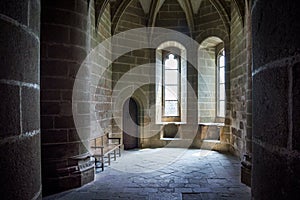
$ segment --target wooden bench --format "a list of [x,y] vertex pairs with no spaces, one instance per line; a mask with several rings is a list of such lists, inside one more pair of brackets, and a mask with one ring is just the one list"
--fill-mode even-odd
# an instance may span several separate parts
[[95,138],[92,138],[90,141],[90,145],[92,152],[91,151],[92,157],[96,158],[95,159],[95,164],[97,168],[97,163],[100,162],[102,170],[103,171],[104,171],[105,159],[106,157],[108,160],[108,165],[110,165],[111,159],[111,154],[115,155],[114,156],[114,160],[116,160],[117,153],[118,154],[120,158],[121,154],[121,138],[111,138],[107,132],[106,134]]

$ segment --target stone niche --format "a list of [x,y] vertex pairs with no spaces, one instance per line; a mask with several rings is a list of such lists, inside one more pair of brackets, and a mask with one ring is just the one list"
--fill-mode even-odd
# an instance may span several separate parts
[[179,134],[178,133],[179,127],[177,126],[180,126],[174,123],[168,123],[170,124],[165,124],[163,127],[162,132],[163,138],[179,138]]

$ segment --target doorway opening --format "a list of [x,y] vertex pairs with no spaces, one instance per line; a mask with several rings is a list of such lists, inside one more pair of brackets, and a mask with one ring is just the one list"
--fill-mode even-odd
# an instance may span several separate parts
[[136,102],[133,98],[130,98],[125,101],[123,108],[123,140],[124,150],[128,150],[132,149],[139,148],[139,137],[138,118],[138,106]]

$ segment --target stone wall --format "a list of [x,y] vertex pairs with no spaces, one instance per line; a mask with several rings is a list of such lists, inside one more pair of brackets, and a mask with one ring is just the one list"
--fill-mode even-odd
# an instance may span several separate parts
[[[223,132],[220,139],[223,143],[230,144],[231,131],[230,106],[231,106],[228,102],[230,102],[230,97],[231,93],[230,88],[230,54],[231,50],[230,41],[230,30],[229,26],[230,22],[225,16],[226,11],[222,10],[218,11],[214,4],[210,1],[204,0],[201,4],[198,12],[195,17],[195,28],[194,37],[196,41],[200,44],[207,39],[211,37],[216,37],[222,40],[224,44],[225,53],[226,71],[226,75],[225,79],[226,83],[226,103],[227,101],[226,107],[225,126],[223,129]],[[226,8],[230,10],[231,3],[226,1]],[[224,122],[224,119],[216,119],[216,122]],[[201,115],[199,117],[201,120]]]
[[[139,123],[138,125],[140,141],[140,147],[146,147],[144,143],[147,142],[142,138],[147,138],[149,134],[151,135],[155,134],[159,131],[159,127],[153,128],[144,128],[144,125],[149,123],[149,118],[155,119],[154,114],[150,108],[154,106],[155,102],[155,85],[153,84],[155,81],[155,70],[152,70],[148,67],[140,67],[146,64],[154,63],[154,50],[146,48],[142,49],[134,50],[119,56],[113,63],[113,72],[112,77],[113,81],[112,88],[115,95],[113,97],[114,109],[113,132],[122,136],[123,123],[122,119],[123,113],[123,106],[126,100],[131,97],[137,102],[139,108],[138,119]],[[132,0],[120,18],[115,30],[115,34],[136,28],[146,27],[146,16],[138,0]],[[132,43],[136,43],[136,38],[128,38],[128,40],[124,40],[114,46],[115,52],[120,50],[122,48],[126,47],[126,42]],[[123,92],[127,94],[120,99],[121,92]]]
[[22,1],[11,1],[5,0],[0,2],[0,57],[0,96],[1,100],[0,109],[0,169],[1,199],[18,199],[22,200],[33,199],[42,199],[41,171],[40,134],[40,110],[39,106],[40,90],[40,79],[39,75],[40,69],[40,1],[38,0],[30,1],[26,0]]
[[199,55],[198,62],[198,117],[198,121],[204,123],[211,122],[209,123],[215,122],[216,116],[216,51],[215,47],[200,47],[198,57]]
[[[225,40],[227,28],[226,30],[226,24],[224,24],[218,11],[212,3],[208,0],[203,0],[200,7],[198,12],[195,16],[194,24],[195,22],[194,38],[200,43],[208,37],[212,36],[216,36],[220,37],[224,42]],[[218,34],[218,32],[225,32],[225,34],[221,35]]]
[[[91,50],[95,50],[91,53],[92,55],[92,74],[94,82],[92,81],[92,87],[95,91],[94,99],[95,105],[92,109],[95,109],[96,113],[96,123],[98,123],[103,131],[111,131],[112,111],[112,67],[110,63],[111,61],[111,55],[112,49],[107,39],[111,38],[111,21],[110,4],[107,4],[105,8],[103,13],[100,13],[100,16],[95,16],[100,19],[96,27],[92,27],[92,33],[93,37],[91,38],[94,42]],[[93,136],[105,133],[100,130],[96,132],[92,132]]]
[[229,104],[230,102],[231,124],[231,135],[230,142],[232,146],[232,151],[238,156],[242,158],[246,151],[245,147],[246,145],[247,118],[246,113],[247,103],[246,105],[247,98],[246,93],[248,80],[247,59],[246,39],[244,23],[240,17],[236,6],[232,3],[231,10],[231,22],[230,61],[230,88],[231,94]]
[[186,17],[186,15],[181,6],[177,0],[165,0],[158,13],[156,18],[155,25],[157,27],[162,27],[174,30],[188,35],[191,36],[191,31],[189,28],[188,23]]
[[[226,94],[228,98],[226,122],[226,126],[223,131],[221,140],[225,143],[230,143],[231,127],[231,123],[230,108],[231,110],[230,97],[231,92],[230,83],[230,70],[231,60],[230,53],[229,28],[230,22],[223,19],[226,19],[225,15],[226,11],[219,12],[214,4],[209,1],[202,1],[198,14],[194,14],[194,29],[192,34],[190,28],[186,15],[178,1],[174,0],[166,0],[161,6],[156,18],[155,25],[160,27],[173,29],[179,31],[188,35],[193,35],[196,40],[200,43],[206,39],[213,36],[220,38],[224,43],[226,55],[226,64],[227,68],[226,81],[228,82],[226,90]],[[113,87],[124,74],[131,74],[129,71],[134,69],[138,65],[147,63],[154,60],[152,58],[146,56],[154,56],[150,49],[148,53],[143,50],[138,50],[121,56],[114,62],[113,69]],[[115,34],[134,28],[143,27],[147,26],[146,16],[138,0],[134,0],[129,4],[124,12],[115,26]],[[164,146],[164,142],[160,141],[160,133],[161,125],[149,127],[140,127],[140,134],[146,137],[142,141],[144,147]],[[155,120],[153,110],[155,109],[151,109],[155,102],[155,89],[155,85],[143,87],[141,94],[148,102],[140,102],[144,106],[141,112],[141,119],[145,119],[152,115],[152,120]],[[198,94],[198,88],[199,84],[198,79],[198,72],[193,67],[189,65],[187,71],[188,81],[194,91],[189,91]],[[207,121],[213,122],[215,120],[215,106],[211,104],[210,107],[213,107],[207,116]],[[244,28],[237,25],[240,16],[235,15],[231,25],[238,26],[234,29]],[[117,123],[122,124],[121,120],[122,114],[121,108],[114,117],[115,120],[120,121]],[[191,113],[196,109],[192,106],[198,106],[190,102],[188,106],[189,113]],[[114,133],[121,133],[122,127],[114,126]],[[215,99],[215,89],[212,89],[213,93],[211,94],[213,102]],[[230,3],[227,2],[226,10],[230,10]],[[118,44],[117,48],[122,48],[122,44]],[[147,76],[142,79],[149,81]],[[240,34],[239,30],[234,33],[235,34]],[[155,73],[150,76],[155,78]],[[212,83],[211,87],[216,87]],[[235,9],[232,3],[232,9]],[[153,136],[148,139],[147,136]],[[236,9],[235,11],[232,13],[237,13]],[[232,33],[231,37],[235,37]],[[138,92],[136,92],[137,97]]]

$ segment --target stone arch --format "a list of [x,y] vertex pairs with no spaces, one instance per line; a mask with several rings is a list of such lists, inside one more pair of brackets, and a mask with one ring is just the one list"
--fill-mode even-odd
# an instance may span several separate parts
[[190,1],[180,0],[178,0],[179,4],[183,7],[182,8],[184,11],[186,15],[186,19],[189,27],[191,37],[193,37],[193,33],[195,29],[193,14],[193,11],[192,6]]
[[[116,34],[118,32],[117,30],[122,20],[125,13],[130,12],[130,6],[134,6],[134,2],[135,3],[140,6],[140,13],[136,13],[134,10],[134,14],[137,16],[131,18],[127,21],[128,20],[124,20],[128,23],[131,23],[133,24],[129,24],[133,27],[125,27],[128,29],[143,27],[147,25],[146,22],[146,20],[142,21],[141,18],[147,17],[146,16],[138,0],[125,0],[118,4],[115,13],[112,13],[113,18],[112,19],[112,25],[111,29],[112,35]],[[138,22],[132,23],[133,22],[131,21],[141,20],[140,22]],[[138,27],[137,25],[138,23]]]
[[95,12],[95,20],[96,30],[98,29],[99,25],[101,20],[100,20],[104,12],[110,1],[109,0],[105,0],[101,2],[96,0],[94,0]]
[[148,107],[149,107],[149,99],[147,99],[147,95],[142,88],[137,88],[131,97],[132,98],[135,100],[138,106],[139,116],[139,124],[141,125],[146,123],[147,122],[143,120],[147,120],[148,116],[145,112],[147,111],[143,110]]
[[234,4],[234,5],[236,8],[240,19],[242,24],[244,25],[245,15],[245,2],[242,0],[232,0]]
[[200,44],[206,39],[213,36],[217,37],[224,41],[225,45],[229,45],[229,33],[221,29],[215,28],[211,28],[204,31],[201,33],[196,37],[196,41]]
[[[217,29],[213,28],[205,31],[198,35],[198,36],[196,39],[196,41],[200,44],[207,38],[212,37],[212,36],[220,38],[224,43],[225,55],[226,61],[226,71],[229,72],[230,70],[230,43],[229,34],[225,31],[221,29]],[[229,84],[230,77],[229,74],[226,78],[226,82]],[[227,95],[228,97],[230,96],[228,95]]]
[[224,42],[221,38],[214,36],[210,36],[205,39],[200,43],[198,51],[198,121],[202,123],[214,123],[218,121],[217,112],[217,76],[217,67],[216,69],[217,64],[216,59],[217,61],[217,53],[219,45],[224,46]]
[[230,32],[230,15],[229,11],[227,11],[225,7],[220,1],[214,0],[210,0],[211,4],[215,7],[224,25],[227,32]]

